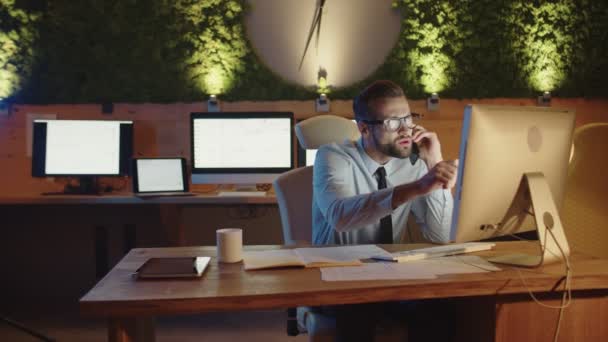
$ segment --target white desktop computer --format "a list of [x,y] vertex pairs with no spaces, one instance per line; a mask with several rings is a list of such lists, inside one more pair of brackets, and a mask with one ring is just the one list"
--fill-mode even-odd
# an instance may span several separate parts
[[270,183],[282,173],[294,168],[293,141],[293,113],[273,112],[225,112],[221,113],[191,113],[192,184],[234,184],[243,185],[243,189],[259,183]]
[[548,262],[564,260],[570,252],[559,215],[565,184],[575,122],[575,115],[572,110],[553,108],[479,105],[468,105],[465,110],[460,147],[460,158],[450,239],[455,242],[475,241],[532,230],[537,230],[540,246],[538,255],[510,255],[498,256],[491,261],[528,266],[536,266]]

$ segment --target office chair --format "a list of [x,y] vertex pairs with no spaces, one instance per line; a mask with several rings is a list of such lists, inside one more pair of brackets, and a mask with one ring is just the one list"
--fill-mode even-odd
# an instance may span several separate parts
[[[312,187],[313,167],[309,166],[292,170],[281,175],[275,182],[274,187],[278,200],[284,239],[284,243],[288,245],[301,244],[310,244],[312,240]],[[343,117],[332,115],[320,115],[302,121],[295,126],[296,135],[301,146],[305,149],[316,149],[325,144],[335,142],[342,142],[346,140],[355,140],[359,138],[360,134],[356,125],[350,120]]]
[[292,170],[282,174],[275,180],[274,185],[275,192],[278,200],[284,241],[284,245],[310,244],[312,240],[312,188],[313,166],[307,166]]
[[[290,245],[299,244],[303,245],[310,244],[312,239],[312,186],[313,166],[308,166],[295,169],[282,174],[275,180],[273,184],[278,203],[282,226],[284,245]],[[311,312],[308,307],[288,308],[287,330],[288,336],[296,336],[301,332],[308,332],[310,342],[325,341],[332,341],[335,328],[335,320],[331,317]]]
[[[312,240],[312,188],[313,166],[308,166],[289,171],[278,177],[274,182],[274,187],[278,202],[281,219],[284,241],[285,245],[302,244],[310,244]],[[345,118],[332,115],[321,115],[310,118],[299,123],[295,127],[296,135],[301,146],[306,149],[316,149],[322,145],[333,142],[341,142],[347,139],[358,139],[359,133],[356,124]],[[301,332],[308,332],[310,341],[334,341],[335,319],[332,317],[312,312],[308,307],[288,308],[287,334],[294,337]]]
[[[283,232],[284,243],[288,245],[299,244],[310,244],[312,239],[312,201],[313,189],[312,185],[313,167],[308,166],[289,171],[278,177],[274,182],[274,187],[279,207]],[[348,119],[342,117],[330,115],[321,115],[300,122],[295,127],[296,135],[302,147],[306,149],[316,149],[324,144],[358,139],[360,134],[355,123]],[[309,307],[288,308],[288,335],[293,336],[297,335],[301,332],[308,332],[310,342],[327,341],[334,341],[336,318],[311,311]],[[382,333],[380,339],[384,341],[389,340],[403,340],[403,328],[396,335],[393,328],[386,337]]]
[[317,149],[322,145],[335,142],[340,143],[346,140],[356,140],[360,138],[360,133],[356,124],[352,121],[343,117],[332,115],[319,115],[300,122],[295,126],[296,135],[301,146],[305,149]]
[[608,217],[608,212],[606,204],[606,200],[608,193],[608,156],[605,151],[608,144],[608,123],[592,123],[577,128],[574,133],[573,140],[573,153],[570,161],[562,209],[562,219],[565,232],[571,248],[585,254],[604,258],[608,257]]

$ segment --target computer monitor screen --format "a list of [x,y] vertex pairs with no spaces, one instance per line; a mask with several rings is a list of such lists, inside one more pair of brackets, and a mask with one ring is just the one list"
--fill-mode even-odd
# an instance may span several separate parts
[[271,183],[279,174],[294,168],[293,145],[293,113],[275,112],[231,112],[227,113],[191,113],[192,167],[192,182],[198,184],[204,183],[231,184]]
[[35,120],[33,124],[33,144],[32,175],[36,177],[55,176],[110,176],[127,175],[129,170],[129,163],[133,149],[133,121],[71,120]]
[[[316,157],[317,149],[305,149],[298,143],[298,165],[299,167],[310,166],[314,165],[315,157]],[[356,120],[351,120],[352,122],[356,124]]]
[[457,242],[473,241],[535,229],[534,220],[530,215],[518,225],[516,230],[487,229],[489,227],[497,227],[509,209],[524,173],[541,172],[547,182],[557,209],[561,207],[575,121],[575,113],[570,110],[554,108],[469,105],[465,110],[460,147],[460,156],[450,239]]

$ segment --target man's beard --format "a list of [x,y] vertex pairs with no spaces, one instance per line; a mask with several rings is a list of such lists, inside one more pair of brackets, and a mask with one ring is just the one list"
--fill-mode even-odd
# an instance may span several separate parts
[[412,151],[411,144],[406,148],[399,148],[395,142],[402,139],[406,137],[402,135],[398,137],[390,143],[381,144],[377,139],[375,134],[372,134],[372,137],[377,148],[382,153],[391,157],[402,159],[409,157]]

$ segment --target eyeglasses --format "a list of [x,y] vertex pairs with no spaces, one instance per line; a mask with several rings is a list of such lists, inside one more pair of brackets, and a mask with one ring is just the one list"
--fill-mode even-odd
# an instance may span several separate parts
[[415,113],[411,113],[411,114],[401,117],[390,118],[382,120],[359,120],[365,123],[375,125],[383,124],[385,129],[390,132],[394,132],[398,131],[403,124],[407,129],[413,130],[417,125],[417,121],[421,118],[421,114]]

